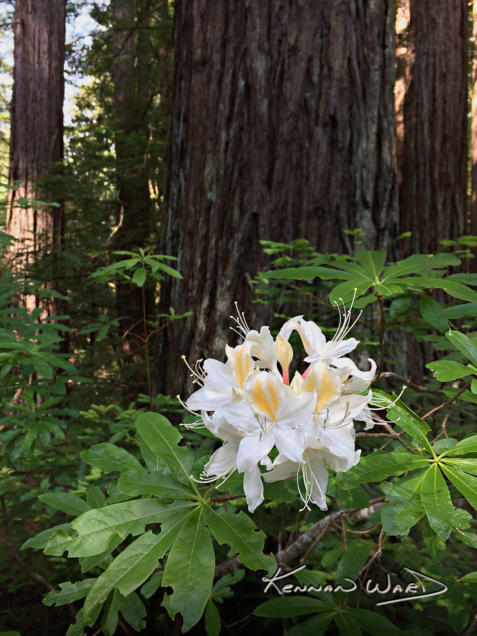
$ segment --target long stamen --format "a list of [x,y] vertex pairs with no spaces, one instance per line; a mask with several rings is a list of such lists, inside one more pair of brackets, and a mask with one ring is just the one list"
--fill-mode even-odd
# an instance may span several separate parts
[[201,367],[202,359],[198,360],[195,364],[195,369],[191,367],[187,360],[185,355],[182,355],[181,358],[190,372],[190,375],[193,379],[193,383],[198,384],[203,387],[205,382],[206,374]]
[[[181,395],[176,395],[176,397],[181,405],[186,411],[195,416],[199,416],[200,415],[196,412],[190,409],[185,403],[180,396]],[[184,426],[192,428],[194,428],[194,427],[188,424],[184,424]],[[190,423],[193,424],[195,423]]]
[[236,323],[236,327],[230,327],[236,333],[242,337],[245,338],[251,330],[250,329],[245,318],[245,313],[239,311],[237,300],[234,303],[237,313],[237,317],[231,315],[230,318]]
[[[372,398],[373,402],[371,403],[374,405],[368,407],[370,411],[374,411],[385,410],[391,408],[396,405],[397,401],[401,398],[407,387],[407,386],[403,385],[401,391],[397,397],[393,401],[389,402],[383,400],[387,400],[387,398],[381,398],[378,395]],[[381,402],[382,406],[378,406]]]

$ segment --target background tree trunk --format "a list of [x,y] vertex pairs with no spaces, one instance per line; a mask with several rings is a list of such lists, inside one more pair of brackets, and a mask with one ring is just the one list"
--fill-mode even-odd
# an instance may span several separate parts
[[[472,186],[470,213],[469,213],[465,230],[465,234],[477,235],[477,0],[474,0],[473,7],[473,22],[472,63],[472,91],[471,114],[471,188]],[[471,267],[476,271],[476,264],[471,263]]]
[[[114,101],[113,123],[115,135],[116,170],[118,205],[118,227],[114,240],[114,249],[119,250],[135,250],[146,247],[151,235],[153,224],[149,185],[148,155],[149,140],[150,80],[151,50],[149,42],[152,4],[149,0],[113,0],[114,59],[113,64]],[[130,335],[123,340],[127,354],[135,355],[143,346],[134,334],[143,334],[144,327],[141,290],[135,286],[118,282],[116,296],[119,315],[128,316],[121,321],[122,332]],[[146,284],[146,315],[151,315],[154,302],[153,288]]]
[[[45,191],[40,182],[48,175],[58,170],[57,164],[63,160],[63,120],[65,28],[65,0],[16,0],[14,16],[14,78],[11,121],[9,183],[17,189],[11,192],[7,217],[6,231],[22,242],[15,244],[11,251],[12,255],[23,254],[17,261],[17,268],[24,270],[48,249],[61,246],[64,233],[64,212],[62,207],[41,206],[37,209],[28,204],[22,203],[21,199],[45,199]],[[40,303],[39,298],[27,294],[25,301],[29,309]],[[44,308],[50,312],[54,311],[53,302],[45,301]],[[49,277],[54,284],[54,259]]]
[[409,84],[404,100],[403,145],[398,160],[402,177],[399,190],[400,231],[412,231],[412,236],[401,243],[402,257],[417,252],[429,253],[438,249],[440,240],[445,238],[454,239],[465,232],[467,172],[467,54],[468,10],[466,0],[411,0],[409,34],[412,61]]
[[186,376],[178,357],[223,356],[225,340],[230,340],[229,319],[235,299],[254,325],[251,278],[265,263],[258,240],[288,241],[304,236],[320,251],[349,251],[353,240],[343,230],[363,228],[369,247],[384,246],[396,229],[397,202],[395,152],[393,0],[263,1],[177,0],[175,4],[175,61],[164,228],[162,252],[176,255],[184,280],[164,282],[161,299],[163,310],[194,311],[193,316],[166,329],[161,343],[158,371],[161,391],[176,393],[183,389]]

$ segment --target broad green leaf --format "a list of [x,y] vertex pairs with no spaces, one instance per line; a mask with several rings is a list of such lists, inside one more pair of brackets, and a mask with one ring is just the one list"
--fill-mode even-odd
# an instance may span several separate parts
[[122,551],[99,577],[93,586],[86,599],[84,606],[85,615],[88,615],[98,603],[102,604],[114,588],[118,589],[124,596],[128,596],[148,578],[157,567],[159,558],[162,558],[179,532],[182,525],[180,521],[170,528],[157,535],[150,531],[142,535]]
[[118,601],[119,611],[129,625],[137,632],[142,631],[146,625],[145,621],[143,620],[146,616],[146,608],[136,593],[132,593],[126,597],[118,592]]
[[337,473],[336,480],[340,487],[347,489],[353,488],[364,482],[373,482],[381,481],[387,477],[401,474],[406,471],[429,466],[429,459],[406,452],[379,452],[379,451],[360,459],[359,463],[348,471],[344,473]]
[[340,635],[353,636],[361,636],[362,634],[359,624],[353,616],[352,617],[347,610],[341,613],[337,613],[335,617],[335,622],[338,627]]
[[103,508],[89,511],[83,514],[72,522],[73,529],[77,531],[78,537],[74,538],[67,548],[70,557],[91,556],[104,552],[109,547],[109,543],[115,535],[119,535],[123,540],[128,534],[137,535],[143,532],[146,525],[150,523],[158,523],[164,521],[178,510],[183,509],[185,513],[188,508],[188,504],[179,504],[175,506],[166,506],[153,499],[140,499],[110,505]]
[[158,269],[171,276],[178,279],[182,279],[182,275],[175,269],[163,263],[158,263],[157,266]]
[[461,577],[460,581],[464,583],[475,584],[477,584],[477,571],[476,571],[465,574],[463,577]]
[[469,316],[477,316],[477,303],[466,303],[457,305],[445,307],[443,310],[443,316],[447,319],[451,320],[463,318]]
[[406,503],[399,503],[395,505],[385,504],[381,509],[381,519],[384,531],[389,535],[407,535],[412,527],[425,515],[425,511],[419,497],[415,497]]
[[443,463],[442,468],[447,477],[457,489],[467,500],[471,504],[474,509],[477,509],[477,478],[470,475],[462,471],[457,468],[451,467]]
[[427,272],[434,269],[445,267],[451,265],[456,265],[460,264],[460,260],[455,255],[442,253],[443,254],[416,254],[390,265],[386,267],[381,281],[384,281],[418,272]]
[[161,585],[163,572],[160,571],[153,574],[150,578],[141,588],[140,592],[143,597],[147,599],[151,598],[157,591]]
[[91,508],[100,508],[106,505],[106,498],[103,492],[98,486],[93,485],[88,488],[87,493],[87,502]]
[[300,623],[295,625],[290,629],[285,632],[285,636],[322,636],[326,631],[329,624],[334,617],[336,612],[335,611],[326,611],[316,615]]
[[347,550],[345,550],[337,566],[336,573],[336,581],[341,582],[345,577],[347,578],[354,579],[359,573],[364,566],[373,548],[373,542],[360,539],[355,539],[350,541]]
[[426,364],[426,368],[430,369],[433,372],[436,379],[441,382],[447,382],[462,378],[471,374],[473,372],[467,366],[452,360],[440,360]]
[[[328,602],[318,599],[299,595],[301,596],[288,596],[276,598],[264,602],[255,608],[252,615],[270,618],[279,617],[291,617],[317,613],[331,610]],[[288,584],[294,585],[287,578],[283,585]]]
[[82,459],[88,464],[107,472],[124,472],[130,470],[137,470],[141,469],[141,465],[137,459],[124,449],[109,443],[100,443],[93,446],[89,449],[81,453]]
[[140,413],[136,421],[137,425],[137,429],[142,440],[154,454],[164,461],[176,478],[186,483],[191,483],[190,476],[194,458],[191,452],[185,447],[178,446],[182,436],[174,426],[164,417],[157,413],[147,412],[149,413]]
[[65,523],[58,525],[54,526],[45,530],[26,540],[23,544],[20,549],[23,550],[29,548],[38,550],[43,549],[46,545],[49,539],[59,530],[66,532],[66,530],[71,528],[71,523]]
[[230,545],[229,555],[238,554],[238,559],[248,568],[252,570],[262,569],[267,571],[276,567],[275,560],[272,556],[262,554],[265,538],[264,532],[257,530],[254,522],[242,511],[238,513],[227,512],[218,513],[208,507],[206,511],[205,520],[212,534],[221,545],[226,544]]
[[456,468],[468,473],[475,475],[477,475],[477,458],[472,457],[468,458],[461,458],[443,457],[443,465],[449,465]]
[[461,332],[449,330],[446,334],[447,339],[459,350],[463,353],[466,358],[475,365],[477,365],[477,348],[468,336]]
[[88,578],[81,581],[73,583],[69,581],[59,584],[61,590],[51,590],[43,599],[43,603],[48,606],[59,606],[72,603],[86,596],[96,579],[92,578]]
[[183,618],[183,631],[185,632],[197,623],[202,615],[211,593],[215,566],[215,558],[210,532],[200,525],[201,514],[198,510],[194,515],[189,516],[172,546],[164,571],[162,582],[163,587],[171,586],[174,591],[172,595],[165,595],[164,603],[171,618],[179,612]]
[[51,365],[43,358],[41,353],[35,354],[35,353],[31,356],[30,360],[36,372],[42,377],[46,379],[51,379],[53,376],[53,369]]
[[[119,618],[119,592],[116,589],[106,603],[101,620],[101,633],[105,636],[115,636]],[[84,612],[86,617],[88,615]],[[101,608],[101,605],[97,606]]]
[[357,298],[366,293],[369,288],[373,285],[373,281],[366,279],[353,277],[346,281],[337,285],[329,294],[329,299],[332,304],[339,303],[342,301],[345,303],[350,302],[356,294],[356,298]]
[[449,597],[448,614],[449,625],[452,625],[453,629],[456,633],[462,633],[469,621],[469,613],[467,600],[463,590],[463,586],[456,582],[452,582],[449,586],[448,599]]
[[473,435],[462,440],[458,442],[451,448],[445,451],[441,456],[446,456],[463,455],[471,453],[477,453],[477,435]]
[[386,253],[379,251],[364,250],[356,251],[355,258],[374,278],[378,277],[382,270],[386,259]]
[[62,530],[58,530],[51,537],[46,544],[44,550],[44,554],[52,556],[62,556],[65,551],[69,551],[69,556],[87,557],[99,555],[101,556],[100,562],[114,549],[122,542],[123,538],[114,532],[96,533],[92,536],[80,537],[74,537],[70,534]]
[[399,283],[406,283],[411,288],[415,288],[422,289],[426,288],[433,289],[442,289],[453,297],[471,302],[477,302],[477,292],[466,286],[461,283],[443,278],[424,276],[419,276],[403,278],[399,278]]
[[[395,404],[387,409],[388,418],[393,421],[409,435],[429,451],[433,453],[432,448],[426,434],[431,430],[428,424],[420,418],[408,407],[400,399]],[[380,391],[373,391],[373,395],[379,395],[391,401],[393,400],[384,393]]]
[[426,472],[421,483],[420,490],[421,499],[430,525],[435,532],[445,541],[452,530],[454,517],[453,508],[448,488],[437,464],[433,464]]
[[444,310],[443,306],[427,294],[422,294],[419,307],[421,315],[424,320],[438,331],[443,332],[448,328],[448,319],[444,314]]
[[317,277],[327,280],[328,279],[342,279],[346,280],[349,278],[349,274],[338,269],[319,266],[302,266],[300,267],[279,269],[265,272],[262,276],[264,278],[272,278],[296,280],[312,280]]
[[146,269],[141,267],[141,268],[136,269],[133,275],[132,279],[132,283],[138,286],[138,287],[142,287],[143,286],[145,282],[147,277],[147,273]]
[[402,630],[393,625],[388,618],[376,612],[359,608],[347,608],[346,611],[347,615],[355,619],[356,623],[360,625],[366,632],[378,636],[383,636],[383,634],[395,636],[398,636],[403,633]]
[[219,613],[215,604],[212,600],[209,600],[206,607],[205,614],[205,625],[207,636],[219,636],[221,629],[221,622]]
[[77,516],[91,509],[89,505],[82,499],[76,495],[66,492],[53,492],[55,491],[40,495],[39,499],[48,506],[55,509],[70,515]]
[[130,496],[143,495],[153,495],[159,498],[174,499],[188,499],[195,498],[194,492],[188,489],[182,484],[173,479],[170,475],[162,475],[156,472],[150,473],[142,469],[130,471],[122,474],[118,482],[118,489],[122,492]]

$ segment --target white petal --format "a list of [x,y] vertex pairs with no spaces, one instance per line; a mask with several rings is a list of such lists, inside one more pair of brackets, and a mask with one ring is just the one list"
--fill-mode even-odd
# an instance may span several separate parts
[[286,426],[278,425],[277,426],[274,431],[275,442],[278,450],[285,457],[294,462],[301,463],[303,462],[304,440],[304,434],[299,430],[294,430]]
[[215,451],[207,463],[204,467],[204,471],[207,476],[224,476],[236,469],[237,446],[226,442],[224,445]]
[[254,466],[251,470],[246,471],[244,474],[243,485],[249,511],[252,512],[264,501],[263,490],[263,485],[260,472],[258,466]]
[[279,455],[275,460],[273,468],[269,472],[265,472],[262,476],[265,482],[273,482],[280,481],[286,479],[297,472],[299,465],[296,463],[284,458]]
[[240,443],[237,455],[237,467],[240,472],[244,472],[252,469],[252,467],[257,465],[259,461],[266,457],[274,445],[274,439],[272,434],[265,434],[259,433],[259,434],[248,436],[243,438]]
[[311,501],[317,505],[322,510],[327,510],[326,497],[326,492],[328,480],[328,472],[324,466],[323,459],[319,452],[309,452],[306,468],[303,472],[303,478],[308,481],[307,488],[307,492]]

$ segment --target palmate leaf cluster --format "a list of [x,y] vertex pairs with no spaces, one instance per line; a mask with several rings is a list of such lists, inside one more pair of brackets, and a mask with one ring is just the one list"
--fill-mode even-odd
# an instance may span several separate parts
[[[126,411],[114,405],[92,405],[65,423],[81,417],[85,427],[83,440],[93,445],[81,453],[80,478],[65,485],[57,482],[42,488],[36,506],[54,516],[57,524],[26,540],[23,553],[43,550],[46,557],[70,572],[44,599],[49,607],[73,604],[79,613],[67,634],[83,634],[90,628],[114,635],[121,621],[137,631],[206,633],[211,636],[238,630],[292,635],[315,634],[407,633],[417,635],[463,633],[472,619],[477,573],[469,557],[477,546],[474,513],[477,500],[477,439],[473,422],[475,361],[473,275],[451,273],[461,262],[455,254],[418,255],[419,269],[409,274],[409,260],[386,265],[383,255],[362,250],[355,258],[325,255],[319,266],[317,256],[304,246],[304,261],[280,275],[280,268],[261,277],[263,288],[284,312],[291,296],[308,297],[323,319],[326,296],[352,298],[356,289],[354,264],[368,276],[355,298],[367,309],[355,327],[370,356],[384,359],[384,370],[391,369],[396,345],[387,336],[402,329],[434,348],[436,360],[427,364],[436,377],[421,378],[418,392],[409,387],[400,399],[387,386],[394,378],[376,381],[372,391],[382,407],[373,434],[389,435],[375,438],[359,428],[355,446],[363,451],[359,463],[347,473],[331,474],[327,500],[329,511],[300,511],[295,481],[265,484],[265,503],[252,515],[247,514],[241,475],[233,474],[223,485],[201,484],[198,477],[216,445],[207,430],[182,429],[176,416],[173,425],[160,413],[143,410],[141,402]],[[367,580],[385,590],[390,572],[393,586],[413,582],[405,567],[437,580],[448,589],[440,596],[379,607],[377,603],[394,595],[365,592]],[[291,583],[291,591],[280,596],[272,586],[265,594],[263,577],[271,578],[278,567],[291,569],[307,566],[282,583]],[[421,308],[426,297],[447,317],[446,323],[432,324],[433,317]],[[360,588],[350,595],[334,588],[347,579],[356,580]],[[328,278],[302,278],[302,268],[315,267]],[[136,259],[127,275],[132,276],[149,254],[123,256]],[[170,406],[166,396],[155,400],[157,410]],[[351,283],[348,291],[335,292],[343,283]],[[281,265],[295,264],[282,256]],[[291,269],[301,270],[297,278],[292,277]]]

